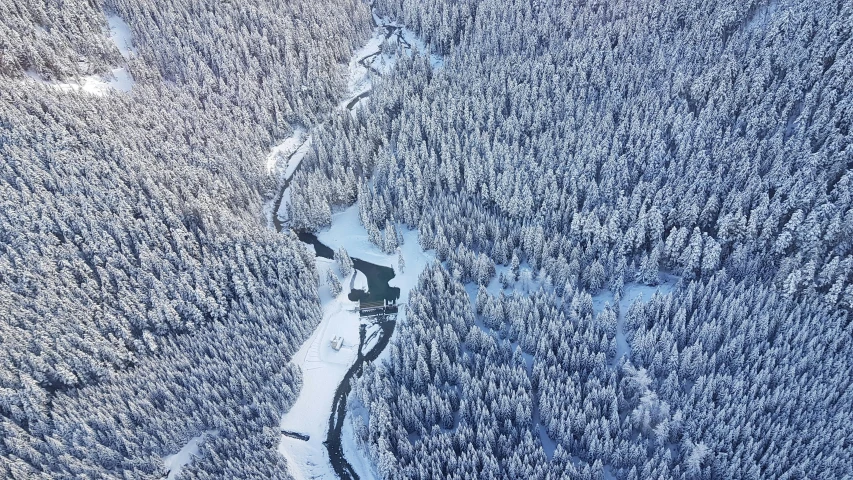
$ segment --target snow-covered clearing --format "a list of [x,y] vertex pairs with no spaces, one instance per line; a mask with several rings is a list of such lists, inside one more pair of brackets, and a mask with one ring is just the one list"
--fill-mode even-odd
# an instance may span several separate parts
[[132,56],[138,54],[134,46],[129,26],[124,20],[117,15],[112,13],[107,15],[110,37],[124,58],[128,59]]
[[[332,297],[325,280],[327,270],[332,269],[337,273],[335,261],[317,257],[316,263],[321,282],[320,297],[323,308],[323,319],[313,334],[301,347],[292,361],[301,367],[303,374],[303,386],[295,403],[283,417],[281,423],[281,429],[310,435],[308,442],[282,435],[279,449],[291,466],[291,472],[299,478],[336,478],[323,443],[326,439],[335,391],[349,368],[357,358],[360,318],[353,308],[357,305],[346,298],[350,290],[350,282],[342,282],[343,290],[337,297]],[[396,276],[388,283],[401,289],[400,303],[407,302],[410,289],[416,284],[420,273],[434,257],[422,251],[417,241],[417,232],[400,227],[405,243],[400,247],[406,264],[405,272],[400,272],[397,267],[397,256],[384,254],[368,240],[368,234],[359,221],[359,205],[357,204],[333,215],[331,227],[318,233],[318,239],[334,250],[344,246],[351,257],[394,268]],[[342,439],[348,460],[357,472],[371,478],[370,464],[354,447],[351,427],[343,432]],[[329,344],[336,335],[344,338],[344,346],[337,352]],[[405,309],[401,308],[397,321],[405,321]],[[362,282],[357,274],[353,285]],[[371,336],[372,331],[369,327],[366,335]],[[367,279],[361,274],[365,285]]]
[[[416,285],[421,271],[435,259],[431,252],[424,252],[419,243],[417,231],[408,229],[402,225],[397,226],[403,235],[404,242],[400,247],[405,263],[405,270],[400,273],[396,254],[385,254],[375,245],[370,242],[367,232],[361,223],[359,217],[359,203],[355,204],[340,212],[333,214],[331,227],[318,233],[317,237],[320,241],[334,250],[343,246],[351,257],[361,259],[379,265],[391,267],[395,270],[395,276],[388,285],[400,288],[400,298],[397,304],[407,303],[410,290]],[[404,317],[404,313],[401,308],[400,317]]]
[[208,436],[214,436],[218,434],[218,430],[209,430],[204,432],[200,435],[192,438],[175,454],[168,456],[164,458],[164,463],[168,473],[168,480],[172,480],[178,477],[183,467],[190,463],[194,457],[200,456],[200,445]]
[[[106,96],[110,91],[128,92],[133,88],[135,81],[126,66],[116,66],[111,68],[109,73],[102,75],[87,75],[77,78],[66,79],[61,81],[47,80],[34,71],[26,71],[26,77],[30,80],[40,83],[60,92],[68,93],[77,91],[96,96]],[[121,18],[113,14],[107,14],[107,20],[109,27],[109,36],[124,58],[128,59],[137,53],[132,41],[129,27]],[[86,62],[80,62],[80,69],[85,72],[88,68]]]
[[[285,180],[290,178],[307,152],[310,147],[311,138],[304,129],[300,127],[295,129],[292,135],[273,147],[267,155],[266,164],[268,174],[273,174],[282,175]],[[287,164],[280,161],[287,158]]]
[[[405,268],[402,273],[399,268],[396,254],[389,255],[384,253],[375,245],[370,242],[367,232],[361,223],[359,217],[359,204],[356,203],[343,211],[333,214],[331,227],[318,233],[317,237],[320,241],[334,250],[344,246],[351,258],[358,258],[379,265],[391,267],[395,270],[395,277],[388,282],[390,286],[400,288],[400,297],[397,302],[401,307],[398,316],[398,322],[405,322],[405,309],[402,305],[408,302],[409,294],[412,288],[416,285],[420,274],[428,264],[435,260],[433,252],[424,252],[418,241],[418,231],[410,230],[401,224],[397,226],[402,235],[404,243],[399,247],[405,263]],[[387,357],[387,348],[379,357],[379,361]]]
[[[104,95],[108,92],[104,89],[110,89],[122,92],[129,92],[135,84],[135,81],[129,71],[124,67],[111,69],[111,78],[105,77],[100,77],[101,81],[96,88],[98,89],[99,94]],[[88,88],[84,85],[83,89]]]
[[377,322],[376,324],[368,325],[366,328],[365,336],[365,340],[364,344],[362,348],[362,354],[368,354],[378,342],[380,338],[382,330],[381,326]]
[[112,90],[123,92],[127,92],[131,90],[135,82],[130,74],[125,67],[111,69],[111,74],[106,76],[92,75],[85,76],[75,79],[68,79],[64,81],[53,81],[47,80],[37,73],[32,71],[26,72],[27,78],[47,86],[64,93],[79,91],[89,94],[99,96],[107,95]]
[[356,411],[347,411],[347,415],[342,429],[341,440],[344,453],[350,464],[356,472],[361,480],[377,480],[379,477],[376,472],[372,463],[361,451],[356,440],[353,425],[353,420],[360,417],[367,424],[367,410],[361,407]]
[[[290,202],[291,194],[289,183],[292,177],[304,158],[310,150],[312,143],[312,137],[302,128],[297,128],[292,135],[271,149],[267,156],[266,163],[267,173],[278,177],[284,185],[284,189],[281,193],[281,199],[276,210],[274,199],[267,203],[264,208],[264,215],[274,224],[273,215],[283,222],[289,221],[288,207]],[[286,163],[281,160],[286,159]]]
[[[379,55],[384,36],[378,26],[374,32],[374,34],[366,44],[354,53],[349,63],[348,94],[347,98],[339,105],[344,108],[351,100],[365,92],[370,91],[372,87],[372,80],[369,74],[369,69],[362,65],[362,60],[373,55],[380,57]],[[374,63],[378,63],[375,58],[364,62],[372,66]],[[377,70],[382,71],[382,69],[374,66]]]
[[[337,268],[332,260],[316,257],[316,263],[321,281],[320,296],[323,307],[323,317],[321,323],[311,336],[301,347],[291,361],[301,368],[303,375],[303,384],[297,400],[281,420],[281,429],[309,435],[311,439],[304,441],[282,435],[278,450],[289,460],[291,472],[299,478],[335,478],[324,444],[326,438],[335,390],[356,358],[359,341],[359,314],[353,310],[355,303],[348,300],[349,287],[346,283],[341,293],[336,297],[332,297],[325,279],[327,270]],[[344,341],[340,351],[334,350],[330,343],[333,337],[342,337]]]
[[353,275],[351,279],[351,289],[360,290],[365,292],[369,292],[369,286],[366,275],[360,271],[355,270]]

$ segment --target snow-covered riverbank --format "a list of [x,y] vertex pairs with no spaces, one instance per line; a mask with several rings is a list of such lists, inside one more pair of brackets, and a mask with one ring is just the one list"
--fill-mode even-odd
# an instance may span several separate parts
[[[281,429],[308,435],[310,440],[306,441],[282,435],[278,450],[287,459],[295,478],[336,478],[323,443],[326,439],[335,391],[357,356],[360,319],[354,308],[357,304],[347,299],[350,289],[349,277],[342,283],[343,289],[339,295],[333,297],[325,280],[328,269],[338,269],[334,261],[317,257],[316,264],[321,279],[320,296],[323,307],[323,319],[313,334],[301,347],[292,360],[303,371],[303,386],[295,403],[282,419]],[[394,268],[395,276],[388,284],[400,288],[400,304],[407,302],[410,290],[414,287],[421,272],[434,258],[429,252],[425,253],[418,244],[416,231],[407,230],[401,226],[404,243],[400,248],[405,264],[404,272],[399,270],[397,256],[385,254],[369,241],[367,232],[358,220],[359,205],[355,205],[333,215],[331,227],[318,234],[318,239],[334,250],[344,246],[352,257]],[[373,478],[372,465],[353,448],[350,429],[345,429],[342,441],[348,460],[362,479]],[[338,352],[331,347],[331,340],[336,337],[343,337],[343,345]],[[405,309],[401,308],[397,321],[405,321]]]
[[[323,319],[312,335],[301,347],[291,361],[301,368],[303,375],[303,384],[296,402],[282,418],[281,429],[310,436],[308,442],[283,435],[278,449],[288,460],[291,473],[297,478],[334,478],[324,445],[335,390],[356,357],[359,343],[359,316],[354,309],[355,303],[348,300],[349,282],[345,282],[343,291],[337,297],[332,296],[325,281],[327,270],[336,268],[334,261],[317,257],[316,262],[321,279],[320,296],[323,307]],[[343,346],[338,350],[332,349],[331,340],[336,337],[343,337]]]
[[[324,443],[328,434],[330,416],[337,388],[359,356],[359,329],[361,321],[355,308],[357,304],[347,299],[351,289],[363,289],[368,285],[363,273],[356,271],[354,277],[346,278],[341,282],[343,290],[334,297],[327,284],[327,272],[331,269],[338,273],[338,267],[333,261],[317,257],[316,264],[321,279],[320,296],[323,307],[323,319],[313,334],[301,347],[292,360],[303,371],[303,386],[295,403],[282,419],[282,430],[309,436],[308,441],[282,434],[278,450],[287,460],[295,478],[337,478]],[[420,274],[433,257],[423,252],[417,241],[417,232],[400,227],[404,242],[399,248],[405,266],[401,272],[398,256],[385,254],[369,241],[367,232],[359,220],[358,203],[332,216],[331,226],[317,235],[319,241],[336,251],[343,246],[352,257],[378,265],[393,268],[395,275],[388,285],[400,289],[398,321],[405,321],[405,303]],[[395,63],[394,53],[382,53],[382,44],[388,42],[395,52],[399,43],[409,50],[427,51],[425,45],[411,32],[387,20],[373,17],[377,25],[370,40],[354,53],[349,64],[348,93],[338,108],[347,109],[354,115],[357,108],[367,100],[373,87],[374,76],[386,73]],[[268,157],[267,168],[270,173],[277,173],[285,179],[279,200],[268,211],[277,227],[287,219],[290,196],[289,181],[311,144],[311,136],[307,132],[299,131],[272,149]],[[355,473],[362,479],[375,478],[374,467],[355,447],[348,419],[344,426],[341,442],[346,458]],[[378,341],[378,326],[368,326],[363,354]],[[332,348],[331,341],[336,338],[343,339],[343,346],[338,350]],[[432,63],[435,68],[442,64],[440,57],[433,56]],[[289,158],[286,166],[281,162],[281,158]],[[377,360],[384,358],[384,351]]]
[[[354,52],[350,60],[346,96],[338,105],[337,109],[347,109],[354,117],[358,108],[368,102],[376,75],[382,75],[390,71],[395,65],[397,49],[401,44],[409,55],[415,50],[422,52],[428,51],[426,44],[411,31],[398,24],[387,19],[378,17],[374,14],[375,29],[373,35],[361,48]],[[265,206],[265,214],[270,224],[275,224],[277,228],[289,221],[290,181],[312,144],[312,136],[302,128],[297,128],[291,137],[283,140],[271,148],[267,156],[266,167],[268,173],[279,178],[283,186],[278,197]],[[438,68],[444,65],[443,57],[432,54],[429,59],[433,68]],[[383,53],[382,46],[387,43],[390,47],[389,51],[395,53]]]

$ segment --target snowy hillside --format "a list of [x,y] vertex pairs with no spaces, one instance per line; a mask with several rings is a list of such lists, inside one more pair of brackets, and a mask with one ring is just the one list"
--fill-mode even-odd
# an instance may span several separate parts
[[312,140],[316,146],[292,181],[291,217],[303,229],[321,229],[334,222],[335,211],[356,201],[369,240],[385,252],[394,252],[404,226],[417,229],[420,246],[439,260],[410,292],[406,323],[399,326],[382,365],[369,366],[350,395],[354,447],[369,458],[381,478],[797,478],[842,476],[853,467],[843,445],[850,437],[853,370],[842,346],[853,340],[849,326],[853,297],[853,141],[851,96],[839,94],[851,85],[851,2],[813,3],[798,1],[624,3],[443,1],[405,2],[377,0],[374,14],[407,25],[427,46],[423,55],[399,58],[372,86],[369,102],[357,115],[340,116]]
[[265,150],[335,104],[346,83],[342,73],[353,47],[370,37],[370,9],[354,0],[319,1],[312,4],[167,0],[132,2],[46,1],[0,3],[0,237],[0,405],[0,479],[85,478],[287,478],[290,467],[277,451],[279,418],[295,399],[304,379],[289,360],[321,319],[315,263],[295,237],[269,231],[261,213],[275,182],[265,170]]
[[853,93],[853,0],[756,0],[602,1],[568,0],[133,0],[0,0],[0,479],[581,479],[585,480],[846,479],[853,471]]

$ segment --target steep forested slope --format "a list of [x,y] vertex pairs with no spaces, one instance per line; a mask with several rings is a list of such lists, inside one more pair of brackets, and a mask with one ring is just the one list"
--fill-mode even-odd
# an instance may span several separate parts
[[[335,180],[350,168],[357,177],[375,174],[369,201],[382,203],[374,223],[381,230],[389,216],[438,234],[435,242],[480,247],[500,262],[508,261],[517,246],[538,269],[550,255],[548,272],[589,287],[589,270],[598,261],[609,278],[624,276],[629,266],[675,269],[691,278],[723,266],[734,272],[772,279],[791,292],[807,290],[825,297],[830,304],[851,307],[851,224],[851,132],[850,65],[849,1],[814,6],[786,1],[736,12],[726,5],[689,8],[679,4],[636,6],[562,2],[504,4],[469,3],[476,16],[457,24],[439,1],[435,9],[387,7],[392,14],[417,17],[431,26],[424,33],[428,39],[449,28],[455,41],[445,66],[433,74],[424,61],[402,62],[393,77],[380,82],[364,123],[342,122],[334,147],[345,154],[324,156],[320,167]],[[482,224],[486,235],[468,234]],[[326,201],[339,200],[332,191]]]
[[[395,221],[419,228],[423,247],[434,248],[446,271],[422,278],[423,305],[414,302],[389,364],[366,376],[357,397],[370,409],[370,421],[360,434],[382,474],[390,478],[555,477],[574,471],[582,478],[781,478],[838,477],[849,471],[851,362],[844,346],[850,342],[853,299],[853,96],[851,1],[653,2],[497,1],[438,2],[377,1],[377,10],[414,28],[446,57],[443,66],[434,70],[425,56],[402,61],[375,86],[368,106],[354,119],[342,115],[316,143],[317,150],[294,180],[293,216],[310,229],[327,223],[330,207],[359,198],[367,230],[380,245],[392,238]],[[448,298],[459,281],[488,283],[495,271],[490,262],[515,267],[501,276],[508,296],[522,274],[544,288],[532,301],[485,294],[473,328],[466,319],[471,307]],[[593,309],[593,295],[609,291],[616,305],[628,285],[659,283],[661,270],[681,277],[675,292],[632,308]],[[618,329],[630,346],[626,356],[616,355]],[[520,363],[526,354],[533,357],[527,375]]]
[[[188,439],[209,432],[199,460],[183,468],[183,478],[286,478],[285,462],[275,451],[279,416],[292,400],[301,380],[287,360],[319,320],[314,266],[294,237],[267,231],[261,212],[272,186],[263,169],[267,147],[332,103],[343,84],[341,63],[369,31],[369,10],[358,2],[338,1],[311,4],[276,2],[11,2],[0,4],[0,153],[0,432],[0,478],[161,478],[165,472],[163,458],[178,452]],[[119,64],[127,67],[137,82],[129,92],[107,91],[104,97],[55,86],[84,75],[105,74]],[[106,13],[120,16],[130,27],[135,53],[125,58],[107,34]]]

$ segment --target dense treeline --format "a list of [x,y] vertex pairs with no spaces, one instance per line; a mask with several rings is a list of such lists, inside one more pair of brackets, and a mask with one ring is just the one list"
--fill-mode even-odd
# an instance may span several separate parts
[[[820,294],[829,304],[849,308],[853,303],[853,207],[851,163],[851,98],[840,93],[850,89],[849,51],[853,42],[844,20],[853,8],[849,2],[825,3],[819,6],[781,1],[771,7],[747,9],[736,23],[728,6],[694,8],[672,3],[644,7],[542,2],[535,8],[524,1],[510,7],[492,2],[477,4],[476,15],[454,34],[460,40],[440,70],[433,71],[424,57],[400,62],[392,75],[379,81],[361,123],[342,118],[326,149],[336,155],[320,155],[319,168],[297,183],[316,185],[329,178],[346,189],[318,189],[309,204],[338,203],[355,189],[341,176],[372,177],[368,190],[376,228],[383,229],[388,217],[441,235],[452,248],[461,243],[492,253],[495,261],[506,261],[517,248],[537,266],[552,256],[551,276],[577,258],[580,278],[598,260],[609,278],[626,275],[632,265],[676,270],[691,279],[724,266],[731,274],[772,280],[790,293]],[[403,10],[443,25],[442,8]],[[710,28],[725,20],[733,26]],[[660,24],[636,20],[648,16]],[[322,224],[322,216],[306,225]]]
[[[445,60],[437,69],[425,55],[402,56],[393,70],[376,82],[369,104],[354,116],[340,114],[315,140],[316,148],[295,178],[291,217],[308,229],[326,225],[335,206],[359,199],[362,219],[373,241],[387,251],[399,222],[419,229],[422,247],[435,250],[443,265],[429,269],[415,294],[388,363],[375,368],[355,390],[354,400],[368,406],[370,418],[357,435],[386,478],[726,478],[797,478],[842,476],[853,468],[848,454],[851,365],[843,347],[851,341],[850,311],[853,306],[853,110],[851,3],[843,0],[815,4],[796,0],[719,2],[429,1],[376,1],[377,11],[413,27]],[[672,294],[629,308],[618,306],[625,288],[659,283],[661,270],[680,276],[680,285]],[[496,272],[510,296],[478,295],[476,326],[469,329],[471,304],[456,301],[462,282],[490,283]],[[592,297],[606,289],[616,304],[595,312]],[[521,285],[542,285],[541,292],[522,296]],[[629,350],[618,355],[618,336],[625,335]]]
[[[163,478],[164,458],[177,452],[191,438],[207,432],[200,457],[183,469],[181,478],[287,478],[287,467],[276,451],[280,413],[292,403],[301,381],[299,372],[288,365],[290,357],[320,319],[313,261],[295,237],[266,230],[261,211],[273,186],[265,174],[263,157],[277,136],[289,134],[294,123],[307,122],[333,102],[343,83],[341,62],[369,31],[369,11],[357,2],[286,3],[166,2],[47,2],[4,2],[0,47],[0,327],[0,478]],[[105,72],[124,61],[137,81],[131,92],[92,96],[80,91],[65,93],[25,75],[29,70],[45,79],[71,81],[76,76]],[[125,60],[106,34],[105,11],[119,15],[131,28],[136,53]],[[30,30],[39,34],[22,41]]]
[[[845,351],[853,333],[846,316],[816,299],[805,303],[790,300],[772,289],[738,282],[721,273],[705,281],[691,281],[672,295],[658,295],[623,312],[627,337],[633,347],[628,361],[616,359],[617,312],[609,307],[594,316],[592,297],[579,291],[561,298],[544,290],[532,295],[491,296],[481,290],[476,321],[465,288],[437,264],[422,274],[418,288],[410,296],[407,315],[386,364],[369,368],[350,400],[370,407],[368,423],[356,416],[356,433],[384,478],[606,478],[605,473],[621,478],[780,478],[843,477],[849,470],[850,413],[852,370]],[[543,446],[553,440],[557,445],[549,459]]]
[[[59,79],[92,73],[104,73],[107,67],[121,61],[121,55],[113,46],[105,41],[104,27],[107,21],[94,2],[51,0],[38,0],[23,2],[5,0],[0,3],[0,16],[3,20],[0,31],[0,75],[20,78],[27,72],[34,72],[48,79]],[[79,62],[85,58],[85,65]]]
[[104,0],[104,9],[116,13],[130,25],[141,56],[154,72],[146,71],[146,75],[158,77],[158,81],[173,82],[191,93],[206,105],[212,104],[229,110],[234,117],[223,118],[259,125],[277,138],[290,134],[285,128],[292,124],[311,125],[316,123],[316,114],[330,110],[346,86],[346,65],[355,44],[369,34],[371,22],[369,11],[359,0],[326,1],[320,4],[305,2],[255,0],[238,2],[174,0],[162,1]]

